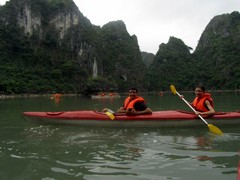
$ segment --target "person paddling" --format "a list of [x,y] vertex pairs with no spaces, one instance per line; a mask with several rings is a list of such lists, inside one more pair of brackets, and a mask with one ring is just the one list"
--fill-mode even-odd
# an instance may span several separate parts
[[[192,103],[191,102],[192,107],[196,110],[196,113],[194,114],[199,115],[210,116],[214,114],[215,112],[214,108],[213,107],[213,100],[210,93],[207,93],[204,86],[198,85],[195,89],[195,94],[196,96]],[[182,94],[180,98],[183,97]]]
[[[129,115],[149,114],[153,113],[151,109],[147,107],[145,100],[142,97],[138,96],[138,89],[134,87],[133,87],[129,89],[129,95],[125,100],[123,106],[118,109],[117,112],[120,113],[125,113]],[[110,110],[106,108],[105,108],[101,111],[105,112]]]

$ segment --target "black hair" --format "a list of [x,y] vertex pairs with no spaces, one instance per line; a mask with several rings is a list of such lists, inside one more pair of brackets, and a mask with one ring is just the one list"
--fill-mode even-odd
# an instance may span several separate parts
[[197,85],[196,88],[200,88],[204,93],[205,91],[205,87],[202,85]]
[[128,90],[130,91],[131,90],[135,90],[138,94],[138,89],[136,87],[132,87]]

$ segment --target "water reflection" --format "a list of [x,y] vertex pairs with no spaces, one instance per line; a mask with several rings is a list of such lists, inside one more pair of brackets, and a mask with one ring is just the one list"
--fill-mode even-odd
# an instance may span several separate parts
[[[116,176],[121,177],[149,179],[177,179],[181,178],[188,179],[201,169],[211,176],[212,171],[218,172],[221,168],[221,174],[226,174],[228,177],[236,175],[236,169],[238,161],[238,155],[239,147],[233,145],[240,141],[240,134],[236,133],[227,133],[223,136],[215,136],[200,129],[159,129],[147,129],[143,128],[135,129],[130,128],[126,129],[118,128],[113,129],[109,128],[86,128],[58,126],[27,126],[21,134],[21,141],[7,140],[1,142],[0,154],[6,158],[8,153],[12,163],[25,164],[22,170],[23,174],[27,174],[30,169],[34,170],[34,174],[41,174],[45,173],[50,174],[52,178],[62,176],[68,179],[71,177],[78,177],[88,179],[102,179]],[[217,179],[222,179],[218,175]]]
[[[229,147],[229,145],[240,140],[240,135],[230,133],[220,137],[194,129],[195,130],[182,129],[181,131],[172,129],[124,129],[116,128],[118,129],[98,128],[93,129],[87,128],[67,128],[60,126],[58,128],[49,126],[40,126],[30,129],[26,129],[25,133],[32,139],[38,140],[38,144],[41,148],[41,142],[47,143],[49,147],[44,150],[48,157],[52,157],[52,161],[56,159],[55,163],[51,162],[52,165],[51,170],[57,173],[78,176],[83,173],[89,177],[93,177],[97,175],[124,175],[145,177],[152,178],[174,177],[170,175],[169,169],[179,169],[182,171],[197,171],[199,165],[203,167],[207,167],[211,166],[218,169],[223,169],[222,173],[231,174],[235,174],[234,169],[238,161],[238,154],[239,149],[235,146]],[[43,153],[36,150],[35,155]],[[151,176],[151,171],[154,171],[154,177]],[[155,173],[156,170],[162,173]],[[199,161],[202,163],[195,163]]]

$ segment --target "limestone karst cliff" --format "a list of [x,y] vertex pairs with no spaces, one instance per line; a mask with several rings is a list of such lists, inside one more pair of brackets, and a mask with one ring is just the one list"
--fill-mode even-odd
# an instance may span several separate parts
[[[5,64],[10,58],[14,68],[16,66],[15,61],[22,62],[24,71],[27,71],[28,66],[31,66],[31,71],[37,68],[35,75],[37,79],[33,81],[24,83],[29,85],[30,92],[33,87],[33,83],[38,82],[37,76],[41,77],[50,88],[51,91],[65,89],[65,91],[80,92],[87,90],[91,91],[88,85],[88,81],[92,84],[92,79],[99,78],[102,83],[98,83],[94,89],[104,88],[112,85],[114,89],[121,90],[125,90],[124,84],[133,84],[140,85],[142,75],[131,63],[127,66],[128,61],[141,62],[137,67],[145,68],[141,60],[140,52],[136,36],[130,36],[127,31],[123,21],[110,22],[102,28],[94,25],[80,12],[78,8],[72,0],[32,0],[10,0],[0,10],[1,17],[0,18],[1,27],[4,28],[0,33],[15,32],[15,34],[10,34],[11,38],[1,40],[5,41],[9,41],[10,44],[3,46],[10,52],[0,60]],[[15,50],[23,48],[29,52],[22,57],[22,53]],[[132,74],[132,69],[139,79],[131,78]],[[55,79],[54,83],[49,82],[48,78],[45,78],[46,73],[50,79]],[[24,76],[31,76],[31,73],[24,72]],[[71,83],[64,88],[61,84],[66,84],[67,82]],[[108,31],[106,27],[113,28],[113,31]],[[117,47],[112,46],[107,43],[114,43]],[[14,40],[18,43],[13,46]],[[21,74],[16,68],[14,71]],[[42,76],[43,71],[48,71]],[[60,75],[62,79],[56,79]],[[40,66],[42,71],[38,72]],[[9,76],[14,78],[14,74]],[[124,80],[120,79],[124,76]],[[41,82],[41,86],[45,86]]]

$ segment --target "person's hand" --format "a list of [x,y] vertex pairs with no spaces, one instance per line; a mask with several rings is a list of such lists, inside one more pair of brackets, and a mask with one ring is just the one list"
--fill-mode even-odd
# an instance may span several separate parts
[[197,115],[201,115],[202,113],[198,111],[196,111],[195,114]]
[[185,97],[182,95],[179,96],[180,100],[181,99]]
[[137,112],[133,109],[128,109],[126,113],[128,115],[135,115],[136,113]]
[[124,110],[124,108],[122,107],[120,107],[119,110]]
[[116,111],[119,113],[125,113],[127,111],[123,108],[125,107],[121,107]]

